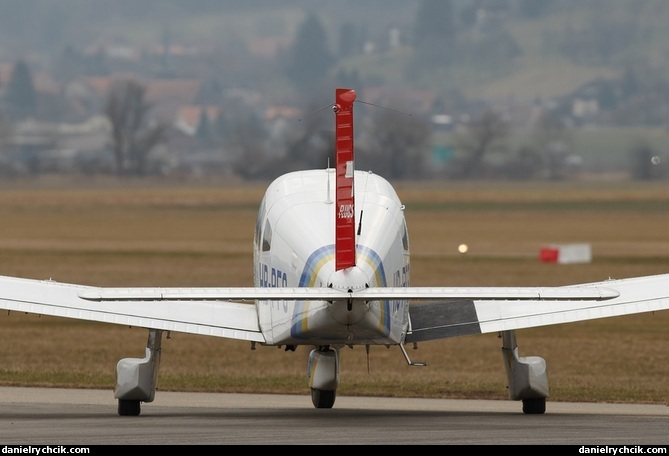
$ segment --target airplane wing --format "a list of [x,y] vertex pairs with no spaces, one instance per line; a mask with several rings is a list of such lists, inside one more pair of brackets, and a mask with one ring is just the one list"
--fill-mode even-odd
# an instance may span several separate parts
[[243,303],[197,299],[196,293],[189,293],[182,289],[174,289],[179,298],[162,300],[155,299],[155,288],[141,288],[133,289],[133,299],[123,299],[123,292],[119,299],[105,301],[86,299],[81,296],[101,294],[104,288],[77,285],[61,283],[50,280],[38,280],[7,277],[0,277],[0,308],[15,311],[140,327],[214,336],[259,342],[265,341],[260,330],[255,306]]
[[[440,300],[415,304],[410,307],[411,329],[405,340],[408,343],[437,339],[542,326],[669,309],[669,274],[598,282],[566,287],[558,287],[548,289],[558,292],[564,288],[574,293],[573,298],[559,299],[557,293],[554,297],[546,295],[543,299],[489,299],[485,297],[479,298],[476,293],[453,300]],[[586,291],[601,295],[600,299],[587,297]],[[585,299],[578,299],[579,289],[584,292]]]
[[350,300],[355,303],[376,300],[412,300],[410,311],[411,327],[405,342],[413,342],[570,322],[659,310],[669,309],[669,274],[559,287],[408,287],[370,288],[358,291],[344,292],[327,288],[262,288],[248,287],[212,288],[139,287],[119,288],[85,286],[42,280],[0,277],[0,309],[197,334],[260,342],[265,341],[259,326],[256,307],[250,303],[259,300]]

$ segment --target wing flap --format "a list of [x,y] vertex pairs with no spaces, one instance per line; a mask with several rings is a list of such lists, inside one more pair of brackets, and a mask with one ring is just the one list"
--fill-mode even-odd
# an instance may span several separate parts
[[405,340],[408,343],[470,335],[482,333],[476,312],[474,300],[458,300],[456,301],[430,302],[423,302],[410,305],[410,330]]

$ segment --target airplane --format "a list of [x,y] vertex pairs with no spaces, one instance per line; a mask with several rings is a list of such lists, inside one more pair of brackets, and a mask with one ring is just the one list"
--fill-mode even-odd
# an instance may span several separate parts
[[422,365],[409,358],[405,345],[432,340],[488,333],[500,334],[510,400],[521,401],[524,414],[545,414],[549,388],[545,359],[537,356],[520,357],[515,330],[535,327],[669,309],[669,274],[664,274],[555,287],[410,287],[410,246],[404,207],[392,185],[380,175],[355,169],[353,108],[357,95],[354,89],[336,88],[333,109],[335,120],[335,167],[289,172],[270,183],[259,206],[253,241],[254,287],[100,287],[12,277],[0,276],[0,309],[146,328],[148,335],[144,358],[124,358],[117,362],[114,394],[120,416],[139,416],[142,404],[155,400],[163,333],[179,332],[249,341],[250,345],[277,346],[294,352],[298,346],[311,346],[307,367],[307,382],[315,409],[332,409],[340,382],[340,350],[345,347],[397,346],[408,365]]

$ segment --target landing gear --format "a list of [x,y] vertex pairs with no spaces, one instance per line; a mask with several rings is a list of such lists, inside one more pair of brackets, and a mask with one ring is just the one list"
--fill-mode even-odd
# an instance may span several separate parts
[[544,414],[546,409],[546,400],[549,390],[545,359],[535,356],[527,357],[519,357],[515,331],[510,331],[502,331],[501,335],[503,342],[502,350],[504,358],[508,382],[509,393],[512,400],[522,400],[524,414]]
[[334,404],[336,396],[336,390],[339,385],[339,372],[338,351],[327,346],[323,346],[311,351],[309,358],[308,367],[309,386],[311,389],[311,396],[313,404],[315,408],[332,408]]
[[311,390],[311,396],[313,404],[315,408],[332,408],[334,404],[336,396],[336,390],[324,390],[313,388]]
[[118,401],[118,415],[123,416],[139,416],[141,409],[141,402],[152,402],[155,396],[157,377],[160,360],[162,330],[150,329],[148,338],[145,358],[124,358],[117,363],[116,372],[116,384],[114,396]]
[[544,414],[546,409],[546,398],[536,398],[534,399],[526,399],[522,400],[523,406],[523,412],[526,414]]
[[128,400],[118,399],[118,414],[121,416],[139,416],[141,411],[140,400]]

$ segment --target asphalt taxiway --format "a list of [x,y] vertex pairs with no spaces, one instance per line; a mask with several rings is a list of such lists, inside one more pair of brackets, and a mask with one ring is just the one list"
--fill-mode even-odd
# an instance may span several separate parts
[[314,409],[310,396],[247,394],[157,392],[154,402],[142,404],[140,417],[118,416],[113,391],[100,390],[0,387],[0,445],[321,445],[372,444],[395,445],[415,444],[498,445],[658,445],[666,448],[669,444],[669,406],[663,405],[547,402],[546,414],[540,415],[524,415],[520,402],[502,401],[353,397],[338,397],[333,409]]

